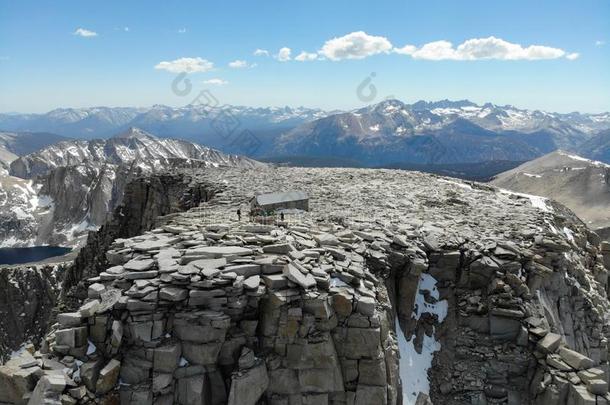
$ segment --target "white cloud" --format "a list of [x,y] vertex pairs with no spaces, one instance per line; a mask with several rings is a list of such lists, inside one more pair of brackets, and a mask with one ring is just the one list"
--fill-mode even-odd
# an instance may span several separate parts
[[456,51],[453,49],[453,45],[447,41],[441,40],[428,43],[410,53],[410,55],[417,59],[437,60],[450,59],[457,59]]
[[156,65],[154,69],[165,70],[174,73],[179,73],[184,72],[188,73],[201,72],[206,72],[212,70],[214,66],[212,62],[206,60],[199,57],[193,58],[184,57],[186,58],[180,58],[173,61],[163,61]]
[[75,35],[83,37],[94,37],[99,35],[96,32],[92,31],[82,28],[78,28],[74,31],[73,35]]
[[220,86],[228,84],[229,82],[223,79],[219,78],[214,78],[206,80],[203,83],[205,84],[216,85]]
[[575,60],[579,58],[580,56],[580,54],[578,53],[570,53],[566,55],[566,58],[569,60]]
[[341,37],[337,37],[330,40],[326,41],[319,53],[331,60],[336,61],[344,59],[362,59],[380,53],[386,53],[392,50],[392,45],[387,38],[379,36],[372,36],[362,31],[356,31]]
[[318,59],[319,55],[315,53],[311,53],[304,51],[303,50],[300,54],[295,57],[295,60],[303,62],[304,61],[313,61]]
[[253,53],[254,56],[269,56],[269,51],[264,49],[256,49]]
[[236,61],[229,62],[228,66],[231,68],[238,69],[242,69],[257,66],[254,64],[249,64],[247,61],[243,60],[234,60]]
[[395,48],[394,47],[393,52],[400,54],[408,55],[412,55],[417,49],[417,47],[413,45],[406,45],[401,48]]
[[595,45],[599,47],[600,46],[604,46],[606,42],[602,40],[597,40],[595,43]]
[[485,60],[489,59],[502,60],[531,60],[554,59],[565,57],[571,60],[573,60],[579,57],[579,53],[568,53],[562,49],[538,45],[532,45],[525,47],[519,44],[511,43],[502,39],[491,36],[487,38],[480,38],[470,39],[465,41],[456,47],[449,41],[443,40],[428,43],[418,48],[411,45],[407,45],[402,48],[395,48],[393,52],[410,55],[415,59],[431,60],[435,61],[442,60]]
[[186,33],[187,29],[186,31],[186,28],[181,28],[176,31],[180,34]]
[[127,32],[129,32],[130,28],[129,30],[129,27],[124,27],[124,31]]
[[277,52],[279,53],[275,56],[277,60],[281,62],[285,62],[291,60],[291,49],[287,47],[283,47]]

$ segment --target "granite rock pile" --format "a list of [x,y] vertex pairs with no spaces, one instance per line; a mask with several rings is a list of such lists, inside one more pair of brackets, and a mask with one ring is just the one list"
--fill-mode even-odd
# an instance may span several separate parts
[[[372,404],[601,404],[610,402],[608,391],[608,272],[604,265],[610,259],[610,249],[565,208],[540,199],[416,173],[374,170],[270,169],[255,170],[221,169],[200,172],[202,183],[224,185],[211,200],[186,212],[158,219],[156,228],[139,236],[116,240],[105,253],[108,265],[100,274],[80,282],[88,297],[76,309],[60,314],[39,350],[29,347],[0,368],[0,403],[91,404],[367,405]],[[312,212],[290,215],[284,220],[238,221],[235,212],[254,193],[299,187],[310,192]]]

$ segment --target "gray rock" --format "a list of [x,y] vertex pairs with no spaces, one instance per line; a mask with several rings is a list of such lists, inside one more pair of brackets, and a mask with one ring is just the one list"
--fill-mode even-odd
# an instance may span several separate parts
[[80,368],[80,375],[82,380],[89,391],[95,392],[98,378],[100,371],[103,367],[103,363],[101,359],[95,359],[84,363]]
[[281,274],[272,274],[268,275],[263,275],[262,277],[263,281],[268,288],[273,290],[277,290],[286,288],[289,286],[289,282],[288,278]]
[[360,313],[366,316],[373,316],[375,312],[376,301],[374,298],[368,297],[363,296],[358,299],[356,305],[356,310]]
[[183,342],[182,347],[183,357],[191,363],[201,365],[212,365],[216,363],[222,344],[220,343],[199,343]]
[[153,370],[164,373],[173,373],[178,366],[181,353],[181,344],[172,344],[170,345],[163,346],[154,349],[153,366]]
[[98,300],[93,300],[87,303],[86,303],[80,307],[79,312],[82,318],[86,318],[90,317],[94,315],[99,311],[100,307],[100,301]]
[[259,275],[255,275],[247,278],[244,281],[244,288],[250,290],[257,290],[260,284],[261,278]]
[[100,371],[98,377],[96,385],[96,394],[101,395],[106,393],[112,390],[115,386],[119,377],[120,371],[121,362],[115,359],[111,359]]
[[165,287],[160,289],[159,294],[159,298],[165,300],[173,302],[184,301],[188,296],[188,290],[182,288],[172,287]]
[[251,249],[233,246],[211,246],[207,247],[200,247],[196,249],[196,253],[209,258],[216,258],[236,256],[245,256],[249,255],[253,253]]
[[293,250],[293,248],[290,244],[286,243],[281,243],[283,244],[274,244],[263,246],[263,252],[268,253],[283,254],[287,254]]
[[364,405],[379,404],[383,404],[387,403],[387,390],[385,387],[371,386],[367,386],[359,384],[357,388],[356,395],[355,405]]
[[570,389],[569,391],[567,404],[572,405],[597,405],[596,399],[594,395],[588,392],[587,388],[583,385],[576,385],[570,384]]
[[66,328],[80,326],[82,322],[82,315],[78,312],[71,313],[61,313],[57,315],[57,320],[61,328]]
[[589,358],[581,354],[566,347],[561,347],[558,352],[558,353],[565,362],[572,367],[577,370],[582,370],[587,369],[593,367],[593,361]]
[[557,334],[553,333],[549,333],[542,338],[542,339],[538,341],[537,345],[537,349],[546,354],[554,353],[558,349],[561,342],[561,336]]
[[82,327],[77,327],[57,330],[55,333],[56,340],[56,344],[73,348],[85,346],[87,343],[88,334],[88,330],[86,326]]
[[101,293],[105,291],[106,288],[105,285],[98,283],[94,283],[89,286],[88,291],[88,297],[93,299],[98,298],[100,298]]
[[51,405],[60,404],[59,399],[66,385],[66,381],[63,375],[55,374],[43,376],[38,382],[27,404],[30,405],[41,405],[39,404]]
[[312,274],[304,274],[292,264],[286,264],[283,269],[283,275],[291,281],[297,284],[303,288],[308,289],[316,286],[316,281]]
[[0,402],[4,403],[15,404],[20,402],[24,395],[32,391],[36,386],[41,370],[37,367],[32,367],[24,369],[14,365],[5,365],[0,367]]
[[256,264],[244,264],[240,265],[229,266],[225,267],[223,271],[225,273],[234,273],[241,276],[248,277],[261,274],[261,267]]
[[244,372],[238,372],[232,376],[231,385],[228,402],[228,405],[255,405],[264,392],[266,391],[269,384],[269,380],[266,367],[263,362],[257,366],[251,368]]
[[150,269],[154,266],[155,262],[153,259],[132,259],[123,265],[124,269],[128,271],[145,271]]
[[155,278],[158,276],[158,271],[154,270],[150,270],[148,271],[140,271],[126,272],[123,276],[125,279],[130,280],[150,279]]

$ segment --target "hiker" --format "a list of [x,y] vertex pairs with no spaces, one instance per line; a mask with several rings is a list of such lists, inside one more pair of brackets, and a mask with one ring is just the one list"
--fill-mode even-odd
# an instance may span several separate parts
[[280,218],[282,222],[284,221],[285,217],[284,212],[281,212],[280,214]]
[[238,221],[241,221],[241,211],[238,207],[237,211]]

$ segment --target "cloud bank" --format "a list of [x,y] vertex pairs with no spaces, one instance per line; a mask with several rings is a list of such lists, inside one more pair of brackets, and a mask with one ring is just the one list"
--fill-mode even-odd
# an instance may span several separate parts
[[413,45],[406,45],[401,48],[395,48],[394,52],[401,54],[408,55],[415,59],[436,61],[447,60],[467,61],[484,60],[535,60],[556,59],[564,57],[570,60],[578,59],[579,53],[569,53],[562,49],[547,46],[535,45],[523,46],[519,44],[509,42],[502,39],[491,36],[486,38],[477,38],[467,40],[455,47],[451,42],[444,40],[436,41],[425,44],[419,48]]
[[510,42],[494,36],[468,39],[456,46],[451,42],[446,40],[433,41],[419,46],[408,44],[401,47],[395,47],[388,38],[381,36],[375,36],[362,31],[356,31],[340,37],[336,37],[326,41],[316,53],[303,52],[293,59],[300,61],[306,61],[326,59],[333,61],[338,61],[350,59],[362,59],[381,54],[394,53],[402,55],[406,55],[418,60],[439,61],[447,60],[460,61],[495,60],[544,60],[564,58],[571,60],[577,59],[580,55],[575,52],[568,52],[562,49],[543,45],[523,45]]

